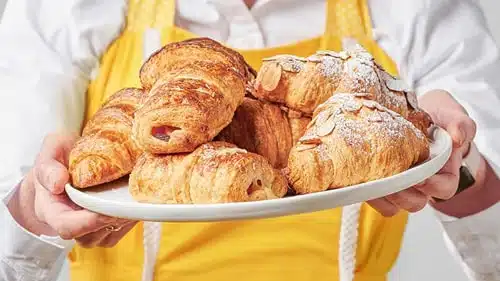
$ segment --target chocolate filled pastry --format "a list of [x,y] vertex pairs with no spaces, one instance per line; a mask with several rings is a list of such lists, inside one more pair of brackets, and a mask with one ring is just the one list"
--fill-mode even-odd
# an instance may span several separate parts
[[236,109],[242,102],[246,92],[247,84],[250,78],[246,63],[239,54],[211,40],[205,39],[185,41],[168,45],[151,57],[141,69],[141,82],[151,90],[134,117],[133,134],[141,148],[150,153],[158,154],[190,152],[200,145],[212,140],[219,132],[231,122]]
[[315,54],[306,58],[289,55],[281,55],[265,59],[256,79],[254,85],[253,95],[260,99],[282,104],[291,109],[301,112],[310,116],[318,106],[336,93],[354,93],[375,101],[387,108],[400,114],[407,119],[411,115],[424,132],[431,122],[429,116],[418,109],[415,94],[408,90],[403,81],[392,76],[376,63],[373,57],[365,50],[358,46],[342,52],[324,51],[319,51]]
[[112,181],[130,173],[137,159],[142,152],[131,138],[133,115],[138,106],[140,98],[144,95],[141,89],[128,88],[120,91],[111,96],[103,106],[89,121],[83,129],[82,136],[76,143],[72,149],[69,156],[69,171],[73,186],[79,188],[84,188]]
[[373,101],[351,94],[338,93],[317,108],[306,132],[290,152],[287,170],[287,177],[294,190],[299,194],[316,192],[353,185],[386,177],[402,172],[414,165],[420,163],[429,157],[429,145],[427,137],[410,122],[397,113]]
[[270,162],[272,166],[279,169],[286,167],[289,152],[293,144],[292,134],[286,112],[282,111],[279,106],[269,103],[249,98],[245,98],[242,104],[236,111],[232,122],[217,136],[217,140],[233,143],[239,147],[263,156]]
[[131,174],[129,180],[129,190],[134,199],[140,202],[155,203],[199,204],[212,203],[243,202],[270,199],[283,197],[287,191],[287,181],[280,171],[273,169],[266,159],[261,156],[236,147],[235,145],[223,142],[211,142],[202,145],[192,152],[187,154],[157,155],[146,153],[141,156]]
[[231,68],[236,74],[246,80],[250,81],[255,78],[256,72],[246,62],[241,54],[209,38],[196,38],[168,44],[151,55],[143,65],[140,70],[140,80],[143,87],[148,90],[152,88],[155,83],[162,77],[169,74],[170,71],[182,68],[185,65],[197,61],[210,62],[217,65],[222,65],[227,68]]

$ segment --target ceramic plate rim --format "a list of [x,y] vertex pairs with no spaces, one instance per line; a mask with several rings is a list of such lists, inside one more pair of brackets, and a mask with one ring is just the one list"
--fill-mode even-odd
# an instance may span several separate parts
[[[329,208],[321,208],[320,210],[313,208],[298,208],[294,206],[295,211],[279,211],[280,207],[284,207],[298,203],[305,205],[329,197],[348,194],[354,190],[371,188],[370,186],[377,185],[387,182],[391,183],[401,179],[409,178],[409,176],[417,174],[422,171],[428,171],[422,179],[416,182],[412,182],[409,186],[413,185],[435,173],[441,169],[447,161],[451,154],[452,146],[451,138],[446,131],[438,127],[433,127],[431,134],[435,139],[438,135],[444,143],[444,148],[436,155],[425,162],[395,175],[381,179],[347,187],[315,193],[282,198],[259,201],[210,204],[157,204],[134,202],[115,201],[95,196],[88,193],[87,190],[81,190],[74,188],[68,183],[65,188],[67,193],[71,200],[82,207],[95,212],[111,216],[128,218],[141,220],[164,221],[212,221],[235,220],[249,218],[259,218],[274,217],[286,215],[320,211]],[[144,216],[136,216],[112,214],[107,210],[120,207],[133,208],[137,211],[137,208],[153,213],[158,212],[166,212],[190,214],[169,219],[149,219]],[[406,189],[407,187],[392,189],[387,195]],[[215,213],[228,212],[226,216],[220,214],[213,216],[207,216],[206,213]],[[146,217],[162,217],[162,215],[150,215]],[[375,198],[369,198],[362,201],[374,199]],[[197,216],[192,214],[196,213],[201,213]],[[285,213],[278,215],[272,213]],[[333,204],[332,208],[338,207]]]

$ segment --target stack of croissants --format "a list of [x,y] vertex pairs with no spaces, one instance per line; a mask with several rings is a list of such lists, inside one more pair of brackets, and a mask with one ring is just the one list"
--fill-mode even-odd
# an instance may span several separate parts
[[359,46],[342,52],[320,51],[306,58],[289,55],[281,55],[265,59],[258,74],[253,70],[239,53],[207,38],[198,38],[166,45],[151,56],[143,65],[140,71],[141,88],[126,88],[112,95],[86,125],[81,136],[70,153],[69,168],[72,185],[77,188],[85,188],[113,181],[128,175],[130,195],[139,202],[166,204],[200,204],[255,201],[316,192],[349,186],[394,175],[426,160],[429,156],[429,139],[427,133],[432,121],[428,114],[419,109],[415,93],[406,89],[402,81],[390,75],[376,63],[371,55]]

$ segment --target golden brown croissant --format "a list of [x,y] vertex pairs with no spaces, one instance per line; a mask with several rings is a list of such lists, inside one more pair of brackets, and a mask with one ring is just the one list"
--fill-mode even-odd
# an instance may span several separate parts
[[138,161],[129,178],[129,187],[131,195],[139,202],[192,204],[240,202],[279,198],[285,196],[287,189],[287,181],[280,171],[273,169],[264,157],[241,149],[232,144],[221,142],[211,142],[200,146],[194,151],[188,154],[154,155],[145,152]]
[[411,123],[398,114],[373,101],[358,97],[352,94],[344,94],[338,93],[318,107],[308,129],[297,145],[292,148],[289,158],[287,175],[290,183],[296,192],[300,194],[315,192],[357,184],[390,176],[401,172],[420,162],[424,161],[429,156],[429,146],[426,136]]
[[133,117],[134,112],[139,104],[139,100],[143,94],[142,90],[133,88],[128,88],[115,93],[92,118],[86,125],[83,131],[82,136],[77,142],[70,153],[69,160],[69,170],[73,186],[83,188],[100,184],[112,181],[130,173],[137,159],[142,152],[131,138],[131,133]]
[[134,137],[143,150],[156,154],[190,152],[198,146],[211,140],[225,127],[230,123],[236,109],[242,103],[249,77],[246,64],[239,54],[219,44],[207,39],[200,39],[181,42],[168,45],[151,57],[141,70],[141,80],[145,87],[151,88],[150,92],[135,115],[133,130]]
[[[326,51],[319,51],[315,54],[307,58],[285,55],[276,56],[265,60],[256,78],[252,94],[258,98],[286,105],[290,108],[311,115],[317,106],[324,102],[336,92],[345,93],[356,93],[377,102],[391,110],[400,114],[405,118],[413,115],[412,121],[416,122],[424,132],[431,123],[430,117],[423,112],[419,111],[415,96],[412,92],[407,90],[402,80],[397,79],[389,74],[375,62],[374,58],[366,51],[359,46],[350,50],[340,52]],[[418,111],[418,113],[412,113],[412,111]]]
[[281,110],[279,106],[269,103],[249,98],[245,98],[243,102],[238,108],[231,123],[217,136],[217,140],[233,143],[239,147],[263,156],[269,161],[272,166],[279,169],[286,167],[289,152],[293,144],[291,128],[288,121],[286,113]]
[[209,62],[216,65],[221,65],[232,70],[239,76],[248,81],[252,80],[256,75],[255,71],[247,64],[241,54],[229,48],[225,47],[221,44],[208,38],[195,38],[166,45],[151,56],[143,65],[140,70],[140,80],[143,88],[150,90],[156,82],[162,77],[169,74],[170,71],[182,68],[185,64],[190,64],[194,61],[203,62]]

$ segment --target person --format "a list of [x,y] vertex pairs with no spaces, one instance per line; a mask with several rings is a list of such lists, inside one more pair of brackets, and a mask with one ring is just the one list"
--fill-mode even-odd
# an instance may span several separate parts
[[[483,16],[475,1],[348,0],[308,1],[248,0],[242,1],[204,0],[115,0],[103,1],[71,0],[66,1],[18,0],[8,2],[0,28],[0,81],[2,96],[0,119],[2,136],[0,178],[1,189],[6,191],[2,212],[3,244],[0,254],[0,280],[55,280],[63,260],[69,255],[72,280],[178,280],[254,280],[410,280],[422,268],[438,267],[441,261],[433,259],[433,249],[424,244],[413,245],[413,250],[399,253],[402,244],[412,243],[420,234],[408,234],[414,219],[407,212],[417,212],[429,202],[440,218],[452,251],[460,257],[464,268],[471,280],[500,280],[500,227],[496,219],[500,214],[499,198],[500,146],[496,138],[500,132],[500,80],[496,76],[500,71],[499,53],[489,33]],[[85,210],[72,203],[64,193],[64,185],[68,182],[67,155],[81,127],[110,94],[124,87],[139,86],[138,71],[144,59],[162,45],[196,36],[208,36],[240,51],[251,65],[258,69],[263,58],[283,53],[307,56],[319,49],[341,50],[343,41],[355,40],[365,47],[390,73],[400,75],[420,95],[420,105],[452,136],[454,148],[450,159],[439,173],[420,184],[401,192],[363,204],[308,214],[261,220],[211,223],[143,223],[108,217]],[[463,192],[457,193],[462,168],[467,167],[474,179]],[[429,253],[426,263],[411,264],[416,248],[423,248]],[[346,228],[345,223],[349,215],[354,219],[354,227]],[[424,234],[429,223],[424,222],[418,232]]]

